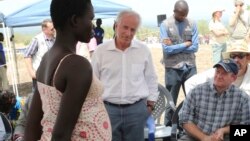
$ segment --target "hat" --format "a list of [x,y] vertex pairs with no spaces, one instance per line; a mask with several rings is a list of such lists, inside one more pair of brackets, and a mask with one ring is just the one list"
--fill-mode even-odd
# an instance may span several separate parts
[[222,60],[213,66],[215,68],[217,68],[219,66],[223,67],[225,71],[229,73],[230,72],[234,73],[236,76],[238,73],[238,69],[239,69],[237,64],[236,63],[233,59],[224,59]]
[[234,0],[235,5],[244,4],[244,0]]
[[217,6],[212,9],[212,14],[213,14],[218,11],[221,12],[225,11],[225,9],[219,6]]
[[222,55],[224,59],[229,58],[230,53],[234,52],[245,53],[250,53],[250,50],[246,41],[239,41],[237,42],[231,42],[227,45],[227,49],[226,52],[223,52]]

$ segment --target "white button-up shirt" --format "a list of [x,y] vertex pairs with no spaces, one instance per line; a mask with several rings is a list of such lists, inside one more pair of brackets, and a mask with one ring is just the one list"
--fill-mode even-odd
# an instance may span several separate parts
[[95,51],[92,57],[92,64],[93,70],[95,74],[101,81],[104,87],[104,92],[102,96],[103,100],[106,101],[117,104],[131,104],[137,101],[142,99],[146,99],[152,101],[156,101],[158,97],[158,87],[157,76],[153,65],[151,53],[147,46],[139,41],[133,40],[130,47],[123,51],[116,48],[114,40],[111,40],[99,45]]

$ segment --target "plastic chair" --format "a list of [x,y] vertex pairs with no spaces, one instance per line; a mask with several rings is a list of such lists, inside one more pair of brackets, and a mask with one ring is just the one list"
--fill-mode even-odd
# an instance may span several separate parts
[[178,114],[181,108],[182,108],[183,102],[183,100],[178,106],[175,111],[172,118],[172,124],[171,137],[171,141],[177,141],[181,136],[185,134],[184,130],[183,129],[179,124],[179,116]]
[[12,133],[13,133],[12,126],[10,122],[6,116],[2,113],[0,111],[0,127],[1,125],[0,132],[0,140],[3,141],[11,141]]
[[[164,112],[165,113],[166,106],[170,106],[173,110],[175,110],[175,106],[171,95],[165,87],[160,84],[158,84],[158,88],[159,92],[158,100],[156,101],[154,110],[152,111],[152,115],[155,120],[155,138],[158,139],[163,139],[163,141],[166,141],[170,139],[171,133],[171,128],[170,126],[166,127],[165,125],[160,123],[161,118]],[[144,136],[147,141],[148,138],[148,130],[146,127],[144,130]]]

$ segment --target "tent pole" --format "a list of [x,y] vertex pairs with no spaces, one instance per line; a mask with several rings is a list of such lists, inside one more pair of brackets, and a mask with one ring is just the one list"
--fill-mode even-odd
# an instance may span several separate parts
[[[4,25],[6,24],[2,23],[3,27],[4,31],[3,29],[6,38],[6,42],[5,42],[6,44],[8,56],[8,59],[10,63],[10,67],[7,68],[10,68],[10,72],[15,72],[15,62],[13,60],[13,49],[11,47],[9,32],[9,28]],[[12,82],[13,92],[17,95],[15,96],[19,96],[18,90],[17,88],[17,84],[16,73],[9,73],[11,74]]]
[[15,64],[14,62],[15,68],[15,74],[17,78],[17,84],[19,84],[20,83],[19,74],[17,63],[17,55],[16,51],[15,42],[13,41],[14,39],[14,32],[13,28],[9,28],[11,29],[11,38],[10,36],[11,40],[10,38],[11,44],[12,48],[13,47],[14,60]]

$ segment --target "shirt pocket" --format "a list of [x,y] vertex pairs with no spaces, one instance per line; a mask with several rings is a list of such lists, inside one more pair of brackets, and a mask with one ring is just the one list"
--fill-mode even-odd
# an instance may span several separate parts
[[142,79],[144,74],[144,64],[132,64],[131,74],[132,80],[133,80],[137,81]]
[[192,41],[192,33],[191,28],[186,28],[184,32],[184,41]]

